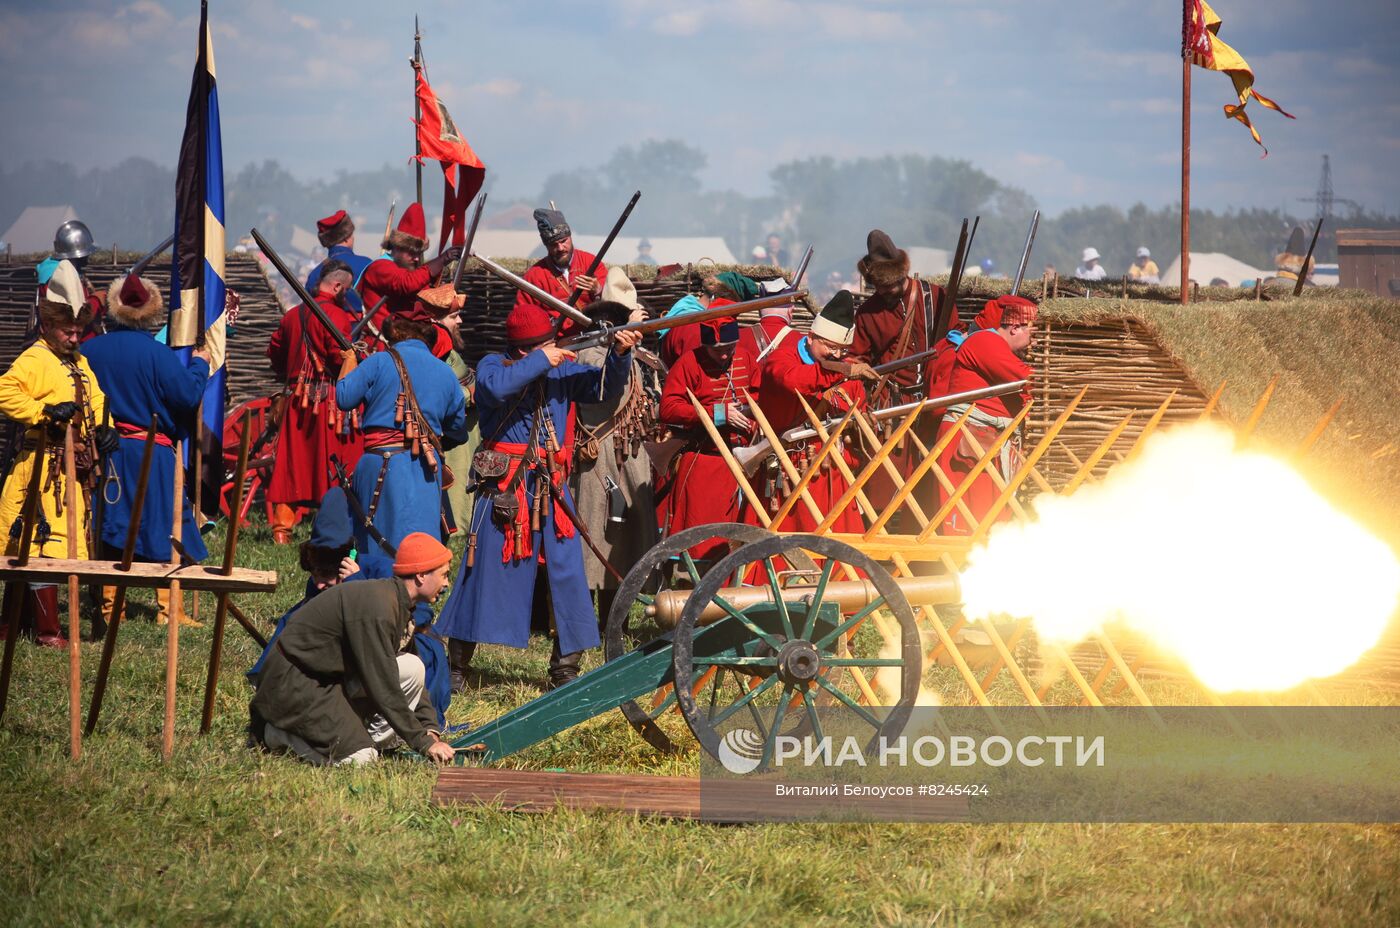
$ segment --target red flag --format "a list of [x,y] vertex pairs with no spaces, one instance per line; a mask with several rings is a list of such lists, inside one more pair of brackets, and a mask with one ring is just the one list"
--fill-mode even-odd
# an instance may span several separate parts
[[484,182],[485,167],[466,140],[460,133],[447,110],[430,87],[422,70],[415,65],[417,76],[416,89],[421,115],[416,125],[421,154],[415,156],[420,162],[425,158],[437,159],[444,172],[443,223],[438,252],[445,250],[450,236],[452,245],[463,245],[465,237],[465,210]]

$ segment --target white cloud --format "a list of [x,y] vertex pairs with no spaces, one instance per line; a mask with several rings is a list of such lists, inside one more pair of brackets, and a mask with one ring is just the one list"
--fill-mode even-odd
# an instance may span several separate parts
[[470,85],[467,89],[467,94],[501,98],[514,98],[520,95],[522,84],[515,79],[500,77]]

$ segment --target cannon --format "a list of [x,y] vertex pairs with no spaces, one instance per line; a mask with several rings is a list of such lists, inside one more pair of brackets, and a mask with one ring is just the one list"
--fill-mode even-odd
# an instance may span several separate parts
[[[718,757],[722,725],[737,713],[749,712],[766,738],[765,761],[780,734],[820,733],[822,712],[854,713],[871,727],[871,739],[896,736],[906,724],[919,692],[924,656],[912,606],[956,603],[961,595],[955,573],[896,579],[872,557],[837,539],[809,534],[775,534],[754,525],[720,524],[693,528],[669,537],[649,551],[626,575],[606,622],[604,665],[451,741],[460,761],[490,763],[616,708],[651,746],[668,753],[678,747],[659,723],[662,715],[675,706],[704,751]],[[721,557],[698,562],[690,550],[719,540],[728,551]],[[762,722],[761,711],[771,712],[771,726]]]

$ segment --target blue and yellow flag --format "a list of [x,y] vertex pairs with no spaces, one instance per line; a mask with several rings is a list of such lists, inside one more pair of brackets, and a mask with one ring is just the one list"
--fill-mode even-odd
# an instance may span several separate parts
[[225,394],[225,247],[223,166],[214,55],[206,2],[201,3],[200,36],[176,178],[176,212],[168,343],[187,359],[195,346],[202,345],[211,354],[210,375],[201,409],[198,435],[203,457],[201,507],[208,514],[217,514],[224,472],[222,453]]
[[1291,119],[1296,118],[1283,110],[1275,101],[1258,93],[1254,88],[1254,75],[1250,66],[1237,51],[1218,37],[1222,20],[1204,0],[1186,0],[1186,32],[1184,38],[1187,52],[1196,66],[1225,73],[1232,80],[1239,104],[1225,104],[1224,111],[1225,117],[1238,120],[1247,127],[1256,143],[1267,153],[1260,136],[1245,111],[1246,104],[1253,99]]

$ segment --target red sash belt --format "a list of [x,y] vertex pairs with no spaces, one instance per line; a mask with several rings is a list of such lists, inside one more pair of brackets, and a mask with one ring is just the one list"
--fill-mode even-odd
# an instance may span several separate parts
[[[146,427],[116,420],[115,425],[120,438],[134,439],[144,441],[148,435],[148,428]],[[157,430],[155,437],[155,443],[163,447],[173,447],[173,441],[171,437]]]
[[[512,522],[503,529],[504,539],[502,554],[503,564],[533,556],[533,535],[530,524],[530,508],[527,504],[524,475],[521,480],[515,482],[514,494],[517,504],[516,515]],[[522,443],[490,442],[482,444],[484,449],[498,452],[508,456],[510,462],[506,473],[499,478],[498,485],[503,488],[510,486],[518,468],[523,465],[528,446]],[[552,483],[561,493],[573,455],[572,440],[554,453],[555,469],[552,475]],[[555,532],[557,539],[574,538],[576,527],[560,505],[557,496],[552,501]],[[534,466],[537,471],[544,465],[542,461]],[[572,439],[571,429],[566,438]]]
[[395,428],[367,428],[363,430],[364,445],[366,449],[394,446],[402,447],[404,443],[404,434],[402,430]]

